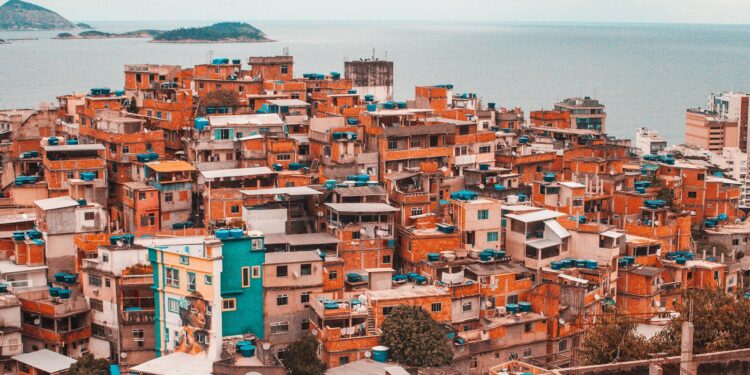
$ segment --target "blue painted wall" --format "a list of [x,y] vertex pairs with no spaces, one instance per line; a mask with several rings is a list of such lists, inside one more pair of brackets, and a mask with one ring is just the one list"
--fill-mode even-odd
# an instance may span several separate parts
[[[265,260],[265,249],[263,237],[250,237],[246,236],[241,238],[230,238],[222,240],[223,245],[222,249],[223,261],[221,279],[221,295],[223,299],[236,298],[236,309],[232,311],[222,311],[222,336],[228,336],[254,333],[259,339],[264,337],[264,319],[262,266]],[[245,266],[249,269],[250,277],[249,286],[243,288],[242,279],[242,270]],[[252,270],[254,266],[259,268],[256,279],[252,277]],[[255,239],[255,247],[252,246]]]

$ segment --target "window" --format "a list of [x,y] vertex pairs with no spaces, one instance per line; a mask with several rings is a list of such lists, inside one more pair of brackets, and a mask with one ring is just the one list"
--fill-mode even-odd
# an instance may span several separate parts
[[288,65],[284,64],[283,63],[280,67],[281,74],[288,74]]
[[166,278],[165,283],[168,287],[169,286],[176,288],[179,288],[179,270],[177,269],[171,268],[167,268],[166,271]]
[[111,279],[107,278],[105,278],[105,286],[106,288],[110,288],[111,286]]
[[234,133],[233,129],[229,129],[226,128],[222,129],[215,129],[214,134],[214,139],[219,140],[225,140],[232,139],[234,134],[232,133]]
[[442,311],[442,304],[440,303],[432,303],[431,307],[431,311],[434,312],[438,312]]
[[697,198],[697,192],[688,192],[688,198]]
[[75,172],[69,171],[66,173],[67,179],[71,179],[74,178],[75,174],[73,173]]
[[93,212],[85,212],[84,215],[84,220],[90,221],[95,219],[95,213]]
[[248,267],[242,267],[241,272],[241,277],[242,287],[245,288],[250,287],[250,268]]
[[525,323],[524,326],[524,332],[527,333],[531,332],[533,327],[532,323]]
[[168,311],[174,313],[179,313],[179,304],[180,306],[179,300],[178,300],[174,298],[168,298]]
[[532,348],[526,348],[523,353],[523,357],[526,358],[531,357],[533,352],[532,353]]
[[187,272],[187,290],[190,291],[195,291],[196,289],[196,277],[195,273],[191,272]]
[[283,154],[277,154],[276,159],[279,161],[287,161],[291,160],[291,154],[285,153]]
[[288,275],[288,267],[285,265],[279,265],[281,266],[276,266],[276,276],[279,277],[287,277]]
[[382,308],[382,315],[384,316],[388,316],[393,309],[395,307],[391,306],[387,306]]
[[732,245],[736,246],[739,245],[739,239],[733,239],[732,241]]
[[388,150],[396,150],[398,147],[398,142],[394,139],[389,139],[388,142]]
[[383,255],[382,259],[382,263],[385,264],[390,264],[392,260],[391,255]]
[[478,220],[485,220],[489,218],[489,210],[485,209],[483,210],[478,210],[477,212]]
[[468,312],[472,311],[473,307],[473,306],[472,302],[464,302],[462,307],[462,311],[464,312]]
[[558,353],[559,352],[564,352],[568,350],[567,345],[568,344],[567,340],[561,340],[558,345],[559,347]]
[[238,213],[240,212],[239,207],[239,205],[232,205],[231,208],[231,213]]
[[288,295],[284,294],[280,294],[278,295],[277,296],[277,306],[283,306],[288,304]]
[[[122,149],[122,153],[125,154],[129,153],[129,146],[123,146]],[[159,113],[161,112],[156,112]]]
[[339,365],[344,365],[349,363],[350,361],[350,360],[349,356],[340,356],[339,359]]
[[[103,263],[107,263],[109,259],[109,257],[107,253],[102,253],[102,261]],[[109,279],[106,280],[109,281]]]
[[90,298],[89,303],[90,301],[90,307],[91,309],[96,311],[103,312],[103,303],[102,301],[98,299]]
[[260,278],[261,274],[261,267],[259,266],[253,266],[252,269],[252,278]]
[[138,339],[143,339],[144,337],[144,330],[142,329],[132,329],[132,332],[133,338]]
[[89,274],[88,278],[90,287],[91,286],[97,287],[101,287],[102,283],[102,280],[100,276],[96,275]]
[[275,323],[271,323],[270,326],[271,330],[271,334],[284,334],[288,333],[289,323],[287,322],[277,322]]
[[329,280],[336,280],[338,276],[338,274],[336,270],[332,270],[330,271],[328,276]]
[[705,179],[705,175],[703,174],[698,174],[697,177],[698,180],[701,181]]
[[498,240],[498,232],[488,232],[487,235],[487,242],[497,242]]
[[579,207],[583,205],[583,198],[581,197],[574,197],[572,200],[572,205],[575,207]]
[[421,146],[421,140],[419,139],[412,139],[410,142],[410,147],[413,148],[420,148]]
[[145,192],[139,192],[138,197],[139,200],[145,200],[146,196]]
[[92,323],[91,326],[91,332],[92,336],[94,336],[106,338],[106,330],[104,326],[98,324]]
[[460,146],[462,147],[457,147],[454,152],[455,154],[455,156],[467,155],[468,153],[468,147],[466,146]]
[[478,367],[478,357],[476,356],[472,356],[470,362],[470,368],[475,369]]
[[303,303],[309,303],[310,295],[310,293],[308,292],[303,292],[300,297],[300,302]]
[[189,257],[187,256],[181,255],[179,258],[179,260],[180,264],[189,265]]
[[300,274],[303,275],[311,275],[312,269],[312,265],[310,264],[302,264],[300,267]]
[[204,284],[207,285],[212,285],[212,275],[204,275]]
[[302,331],[308,331],[310,326],[309,321],[308,319],[304,319],[301,321],[301,325],[300,327]]
[[518,304],[518,295],[508,295],[506,299],[506,304]]
[[423,215],[423,207],[412,207],[411,212],[411,216]]
[[165,195],[165,202],[172,202],[173,200],[173,192],[166,192]]
[[480,146],[479,149],[479,153],[490,153],[491,151],[491,147],[489,146]]
[[235,298],[232,298],[228,299],[223,299],[222,302],[222,311],[235,311],[236,309],[236,300]]

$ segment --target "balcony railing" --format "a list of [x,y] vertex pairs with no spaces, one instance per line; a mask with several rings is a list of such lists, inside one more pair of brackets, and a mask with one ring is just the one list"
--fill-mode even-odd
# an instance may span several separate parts
[[121,318],[122,322],[126,324],[143,323],[150,323],[154,322],[155,318],[155,309],[142,309],[140,310],[126,310],[121,312]]

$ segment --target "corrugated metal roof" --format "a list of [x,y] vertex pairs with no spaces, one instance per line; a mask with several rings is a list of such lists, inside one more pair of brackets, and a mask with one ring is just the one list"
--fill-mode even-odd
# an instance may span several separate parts
[[276,114],[248,114],[246,115],[230,115],[208,116],[209,124],[211,126],[226,126],[230,125],[261,126],[259,125],[269,126],[273,125],[280,126],[284,125],[283,120]]
[[282,107],[308,107],[309,105],[310,104],[306,102],[299,99],[273,99],[267,101],[268,103]]
[[551,219],[555,219],[566,215],[562,213],[550,210],[544,210],[527,213],[519,214],[510,214],[506,215],[506,217],[526,223],[532,222],[543,221]]
[[145,165],[157,172],[162,173],[172,172],[187,171],[195,171],[196,169],[193,165],[185,161],[177,160],[171,160],[169,161],[159,161],[147,163]]
[[340,196],[345,197],[368,196],[385,196],[385,190],[382,186],[378,185],[379,186],[365,186],[359,187],[337,188],[333,191]]
[[322,262],[323,260],[316,251],[294,251],[290,252],[271,252],[265,254],[265,260],[264,264],[285,264],[290,263],[311,262],[318,261]]
[[250,176],[263,175],[274,174],[274,171],[267,167],[252,167],[250,168],[237,168],[217,170],[208,171],[204,171],[200,172],[204,178],[209,179],[221,178],[236,177]]
[[244,195],[252,196],[271,195],[281,195],[298,196],[317,195],[321,195],[322,193],[316,190],[306,186],[302,186],[298,187],[292,187],[272,188],[252,190],[241,190],[240,192]]
[[336,211],[341,212],[366,213],[381,212],[394,212],[399,211],[399,209],[384,203],[326,203],[325,205],[330,208]]
[[42,349],[36,351],[13,356],[12,359],[48,373],[54,373],[68,370],[72,364],[73,364],[77,361],[71,358],[47,349]]
[[561,226],[561,224],[555,220],[551,219],[545,221],[545,226],[547,227],[555,233],[558,237],[563,238],[570,236],[570,234],[567,229]]
[[58,209],[78,206],[79,204],[77,201],[68,196],[44,199],[34,201],[34,204],[41,208],[41,209],[45,211]]
[[48,152],[67,151],[65,152],[84,151],[100,151],[106,148],[101,144],[80,144],[78,145],[54,145],[56,146],[48,145],[43,145],[43,148]]

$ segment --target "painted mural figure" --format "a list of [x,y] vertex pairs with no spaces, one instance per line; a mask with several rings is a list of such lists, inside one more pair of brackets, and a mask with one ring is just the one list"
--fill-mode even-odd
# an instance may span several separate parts
[[211,322],[211,308],[209,303],[205,300],[201,294],[194,291],[191,295],[181,300],[179,313],[182,324],[182,331],[178,336],[175,351],[193,354],[198,354],[206,351],[209,343],[209,334]]

